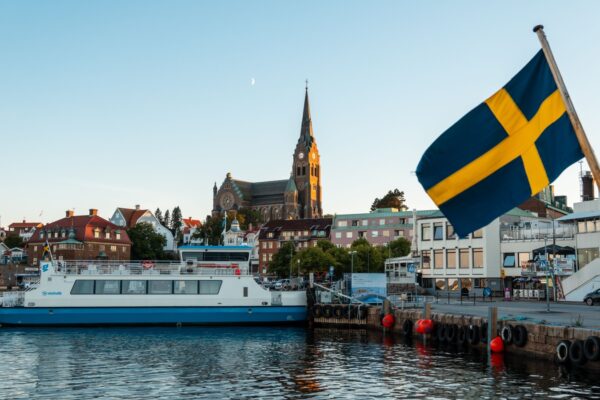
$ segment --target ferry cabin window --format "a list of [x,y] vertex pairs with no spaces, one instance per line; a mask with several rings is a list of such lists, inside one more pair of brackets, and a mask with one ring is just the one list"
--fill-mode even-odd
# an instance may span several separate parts
[[94,281],[92,280],[76,280],[71,290],[71,294],[93,294],[94,292]]
[[222,282],[223,281],[217,280],[201,280],[203,281],[199,281],[199,294],[204,295],[214,295],[219,293]]
[[146,280],[123,280],[122,283],[122,294],[146,294]]
[[167,280],[149,280],[148,283],[148,294],[172,294],[172,285],[173,281]]
[[181,281],[174,281],[174,294],[198,294],[198,281],[183,280]]
[[248,297],[248,287],[243,287],[243,297]]
[[120,280],[97,280],[95,286],[95,294],[120,294]]

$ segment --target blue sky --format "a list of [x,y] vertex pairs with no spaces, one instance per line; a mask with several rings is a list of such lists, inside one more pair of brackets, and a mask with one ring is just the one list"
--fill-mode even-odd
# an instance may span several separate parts
[[[66,209],[74,208],[78,214],[97,207],[106,218],[118,207],[138,204],[150,209],[180,206],[185,216],[204,217],[212,209],[212,186],[231,172],[235,178],[256,181],[288,178],[300,127],[305,78],[309,79],[313,125],[321,155],[324,211],[328,213],[367,212],[373,199],[396,187],[405,191],[409,207],[433,208],[413,173],[425,148],[455,121],[506,83],[540,48],[531,27],[542,22],[580,117],[595,150],[600,152],[600,118],[595,97],[600,87],[600,26],[596,20],[600,12],[600,2],[518,1],[487,2],[475,1],[379,1],[373,2],[323,1],[0,1],[0,148],[3,183],[0,190],[0,211],[2,226],[23,218],[47,222],[63,216]],[[577,164],[565,171],[556,183],[556,192],[568,195],[571,203],[579,197]]]

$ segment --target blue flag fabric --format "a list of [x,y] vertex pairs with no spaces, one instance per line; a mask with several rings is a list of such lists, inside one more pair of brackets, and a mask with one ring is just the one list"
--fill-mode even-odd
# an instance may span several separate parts
[[418,179],[428,194],[453,225],[456,232],[461,238],[484,226],[539,192],[557,178],[563,170],[583,157],[578,141],[544,54],[541,49],[526,66],[501,89],[466,115],[447,130],[426,150],[417,167]]

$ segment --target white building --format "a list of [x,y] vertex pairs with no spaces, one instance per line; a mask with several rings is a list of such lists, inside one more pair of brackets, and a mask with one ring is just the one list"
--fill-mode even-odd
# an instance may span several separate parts
[[169,229],[162,225],[150,210],[145,209],[141,209],[139,205],[136,205],[134,209],[124,208],[117,208],[110,219],[110,222],[118,226],[128,229],[142,222],[151,224],[156,232],[164,236],[166,240],[166,245],[162,248],[166,251],[176,251],[177,249],[173,234]]
[[455,234],[452,226],[441,212],[429,217],[424,217],[418,220],[417,246],[421,260],[420,270],[423,287],[431,292],[440,291],[456,291],[466,288],[479,294],[484,287],[489,287],[498,294],[505,288],[512,288],[514,279],[524,276],[546,275],[531,261],[539,259],[541,253],[550,246],[549,255],[554,254],[557,259],[574,252],[575,239],[574,231],[570,226],[547,219],[538,217],[533,213],[515,208],[481,229],[474,232],[465,238],[458,238]]
[[574,204],[574,213],[560,218],[559,221],[571,224],[576,233],[575,243],[577,260],[577,271],[572,275],[562,280],[562,287],[566,300],[573,301],[582,301],[585,295],[600,288],[600,199],[586,201]]
[[201,228],[202,224],[200,220],[194,219],[191,217],[187,218],[182,218],[182,224],[181,228],[182,240],[184,245],[190,244],[195,245],[199,245],[203,243],[203,239],[194,238],[194,234]]

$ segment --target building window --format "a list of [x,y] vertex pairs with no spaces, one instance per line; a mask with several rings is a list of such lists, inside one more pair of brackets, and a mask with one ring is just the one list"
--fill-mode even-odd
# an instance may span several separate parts
[[272,249],[273,247],[273,242],[269,241],[268,244],[268,249]]
[[357,220],[352,220],[351,222],[352,226],[358,226],[359,221]]
[[379,232],[375,230],[373,231],[371,231],[371,237],[376,238],[379,236]]
[[42,230],[40,233],[40,238],[43,239],[44,237],[44,233]]
[[346,232],[346,238],[352,238],[353,236],[353,232]]
[[116,252],[117,250],[117,246],[115,245],[111,245],[110,249],[112,252]]
[[267,235],[268,238],[273,238],[274,236],[273,232],[269,232]]
[[347,221],[345,220],[341,220],[343,221],[338,221],[338,222],[337,226],[340,227],[347,227]]
[[265,249],[267,248],[267,242],[262,242],[261,245],[262,248]]
[[125,253],[127,248],[125,247],[127,246],[122,246],[122,252]]
[[34,252],[37,252],[38,247],[36,244],[33,248]]
[[579,269],[584,267],[592,261],[600,256],[599,252],[599,248],[579,248],[577,252]]
[[587,220],[586,223],[586,231],[589,232],[594,232],[595,230],[595,224],[594,220]]
[[578,225],[577,223],[578,229],[578,233],[585,233],[586,231],[586,225],[585,221],[578,221]]
[[366,231],[358,231],[358,238],[364,238],[366,234]]
[[267,260],[267,254],[262,254],[263,262],[266,262]]
[[384,237],[388,237],[390,236],[390,232],[387,230],[383,230],[385,231],[382,231]]
[[446,268],[449,269],[455,269],[457,265],[456,258],[456,250],[454,249],[448,249],[446,253]]
[[459,266],[461,269],[470,268],[470,253],[469,249],[459,249]]
[[100,233],[97,229],[95,232],[94,230],[94,238],[98,238],[100,237]]
[[422,260],[422,268],[425,269],[430,269],[431,267],[431,262],[430,251],[428,250],[424,250],[421,252]]
[[446,290],[446,280],[444,279],[436,279],[435,282],[436,289],[437,291],[441,291]]
[[335,237],[339,239],[340,238],[342,237],[342,233],[340,232],[336,232],[335,235]]
[[472,237],[475,238],[482,238],[483,236],[483,229],[478,229],[472,233]]
[[515,266],[515,253],[504,253],[503,256],[503,267],[506,268],[514,268]]
[[105,239],[110,239],[110,232],[106,232],[105,235]]
[[380,227],[381,225],[385,225],[385,219],[380,219],[379,222]]
[[483,268],[484,263],[483,256],[483,249],[481,248],[474,248],[473,251],[473,268]]
[[443,250],[439,249],[441,250],[434,250],[434,268],[437,269],[443,269]]
[[444,236],[443,235],[443,223],[434,223],[434,227],[433,236],[434,240],[443,240]]
[[517,267],[524,268],[526,268],[527,264],[530,259],[530,254],[527,252],[520,252],[522,253],[518,253],[518,263]]
[[453,225],[452,225],[449,223],[447,223],[446,226],[446,239],[456,239],[456,233],[455,233]]
[[116,235],[116,239],[119,240],[121,239],[121,236],[119,232],[117,232]]
[[426,241],[431,240],[431,224],[422,224],[421,229],[421,239]]
[[403,232],[400,230],[394,230],[394,237],[398,237],[403,236]]

